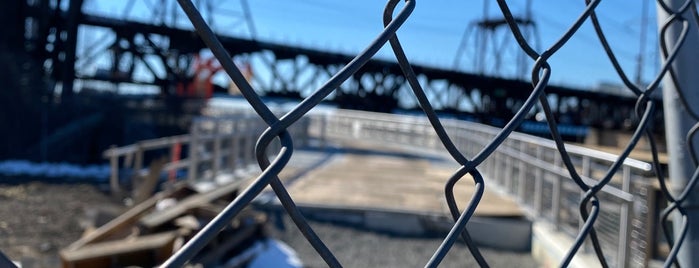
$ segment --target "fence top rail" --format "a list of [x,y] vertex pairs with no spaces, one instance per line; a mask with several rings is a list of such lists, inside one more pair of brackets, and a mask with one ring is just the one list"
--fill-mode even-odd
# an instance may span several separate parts
[[[423,125],[426,127],[431,127],[424,116],[396,114],[390,114],[339,109],[329,116],[331,117],[348,117],[360,120],[379,122],[385,122],[418,125]],[[619,156],[614,154],[588,148],[573,144],[566,144],[566,149],[570,155],[577,155],[611,163],[617,161]],[[453,119],[443,119],[444,126],[460,129],[466,128],[470,131],[476,131],[485,133],[494,136],[499,133],[500,128],[490,126],[478,123]],[[556,146],[553,140],[538,137],[522,133],[512,133],[508,139],[517,140],[556,151]],[[646,162],[630,158],[626,158],[623,165],[645,172],[652,170],[652,165]]]

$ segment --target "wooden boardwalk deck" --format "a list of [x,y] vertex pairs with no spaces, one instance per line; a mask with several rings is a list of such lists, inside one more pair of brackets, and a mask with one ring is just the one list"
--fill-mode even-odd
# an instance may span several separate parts
[[[351,209],[364,209],[397,211],[420,214],[449,215],[444,194],[444,186],[449,177],[457,170],[458,166],[453,160],[439,159],[422,154],[416,155],[401,149],[353,142],[341,144],[342,149],[332,154],[326,163],[305,173],[288,186],[290,194],[299,205],[318,205],[326,207],[339,207]],[[475,216],[496,217],[517,217],[524,216],[516,202],[487,188],[475,212]],[[454,188],[460,208],[464,208],[474,192],[474,185],[471,177],[465,176]]]

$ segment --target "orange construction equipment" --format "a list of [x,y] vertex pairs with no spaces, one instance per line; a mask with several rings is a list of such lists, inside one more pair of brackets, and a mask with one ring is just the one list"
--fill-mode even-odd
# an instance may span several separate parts
[[213,93],[213,86],[212,79],[215,74],[223,68],[214,57],[203,60],[198,54],[194,59],[194,65],[192,81],[186,84],[179,83],[177,87],[177,94],[180,96],[207,98],[211,97]]

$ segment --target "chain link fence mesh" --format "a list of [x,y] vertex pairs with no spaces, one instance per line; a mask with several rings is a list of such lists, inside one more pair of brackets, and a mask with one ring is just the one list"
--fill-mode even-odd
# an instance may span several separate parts
[[[475,154],[465,155],[455,144],[432,107],[403,50],[396,32],[415,9],[415,0],[389,0],[383,12],[384,29],[369,46],[294,109],[280,117],[276,116],[257,95],[190,0],[177,0],[196,30],[267,127],[258,139],[255,150],[258,163],[264,172],[210,223],[165,263],[164,267],[180,267],[190,259],[267,186],[271,186],[295,225],[330,267],[342,267],[337,259],[309,225],[277,176],[288,162],[294,150],[294,142],[287,130],[351,76],[383,46],[389,44],[416,98],[444,148],[461,167],[452,175],[445,186],[445,194],[454,224],[441,245],[427,262],[426,267],[437,267],[459,237],[464,240],[470,252],[481,266],[487,267],[488,263],[471,239],[466,226],[483,196],[485,184],[482,174],[485,168],[498,169],[483,163],[490,158],[507,156],[494,154],[504,144],[507,138],[522,122],[535,105],[541,105],[546,116],[550,133],[554,137],[557,153],[551,162],[566,170],[571,179],[559,186],[547,179],[536,187],[534,180],[526,185],[502,184],[513,188],[552,187],[563,187],[563,197],[571,207],[557,210],[551,207],[540,208],[545,213],[561,213],[555,216],[566,231],[575,233],[576,239],[559,265],[568,266],[586,240],[603,267],[616,266],[609,261],[608,251],[619,247],[619,230],[607,230],[599,226],[612,226],[604,221],[619,221],[618,209],[610,209],[601,206],[605,188],[621,170],[623,163],[640,139],[647,136],[653,158],[654,171],[663,195],[670,203],[661,215],[661,224],[671,248],[664,266],[678,265],[677,254],[687,233],[688,224],[683,204],[696,183],[699,172],[695,172],[687,186],[677,195],[669,190],[658,159],[658,151],[650,126],[659,103],[650,96],[659,89],[662,78],[669,77],[678,86],[676,74],[671,66],[690,29],[695,30],[699,20],[695,3],[689,0],[675,11],[662,1],[656,2],[670,18],[660,26],[660,45],[664,59],[659,72],[651,83],[641,87],[631,82],[611,49],[595,12],[601,1],[585,1],[586,7],[566,32],[555,42],[542,51],[536,51],[522,33],[505,0],[496,1],[520,48],[534,64],[531,70],[531,91],[528,98],[515,115],[488,143],[477,149]],[[604,174],[580,174],[562,139],[545,93],[553,68],[546,62],[574,36],[585,21],[592,24],[599,40],[622,82],[637,98],[635,132],[623,151]],[[460,208],[455,201],[454,185],[469,174],[476,191],[466,207]],[[666,224],[672,212],[680,213],[685,218],[676,240]],[[640,227],[631,231],[632,243],[645,243],[648,229]],[[677,24],[682,26],[681,34],[675,39],[665,37],[668,27]],[[268,146],[277,139],[280,145],[273,159],[267,159]],[[686,109],[695,122],[699,122],[699,116],[692,111],[689,100],[681,96]],[[687,135],[687,143],[692,145],[692,138],[699,128],[697,123]],[[635,226],[649,225],[640,216],[630,219]],[[641,197],[648,197],[647,187],[634,187]],[[537,197],[525,197],[520,201],[530,205]],[[696,152],[690,151],[691,159],[697,167]],[[639,252],[628,252],[634,258],[643,258]],[[642,204],[653,203],[652,199],[643,199]],[[401,10],[394,12],[402,1]],[[527,177],[539,175],[526,173]],[[609,206],[619,206],[610,201]]]

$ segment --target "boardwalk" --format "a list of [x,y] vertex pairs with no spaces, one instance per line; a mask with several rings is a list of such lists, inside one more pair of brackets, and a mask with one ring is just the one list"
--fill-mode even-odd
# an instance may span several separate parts
[[[449,177],[459,168],[446,153],[429,124],[423,118],[400,115],[390,115],[341,110],[312,115],[289,131],[298,143],[290,160],[279,175],[297,207],[309,220],[339,223],[356,228],[416,237],[436,234],[440,239],[455,223],[446,207],[444,188]],[[555,263],[562,259],[582,225],[577,208],[581,193],[562,163],[559,152],[552,141],[513,132],[478,168],[485,180],[485,192],[466,226],[474,241],[482,247],[503,248],[532,251]],[[190,154],[178,163],[170,163],[167,168],[185,170],[191,181],[211,186],[235,179],[256,178],[259,173],[257,161],[252,153],[255,142],[265,125],[254,117],[233,114],[229,117],[202,118],[193,125],[191,134],[185,137]],[[645,176],[651,171],[651,164],[627,158],[622,167],[613,174],[611,183],[598,193],[605,213],[596,223],[614,263],[624,267],[631,262],[629,256],[640,256],[638,263],[645,263],[649,254],[648,248],[628,247],[652,241],[652,226],[645,224],[654,201],[649,194],[653,191]],[[476,155],[500,133],[498,129],[468,122],[448,119],[444,122],[459,151],[469,156]],[[591,184],[604,175],[617,159],[615,155],[568,144],[567,153],[587,184]],[[118,187],[119,163],[142,167],[139,156],[139,152],[173,145],[167,141],[153,140],[105,153],[113,164],[111,184]],[[283,222],[284,211],[270,189],[255,198],[254,206],[269,211],[277,223]],[[466,175],[454,188],[459,208],[465,209],[475,190],[472,179]],[[583,259],[579,267],[590,267]],[[629,236],[632,231],[645,235]],[[274,145],[267,153],[276,152]]]
[[[314,229],[345,266],[352,267],[418,267],[424,264],[441,242],[447,229],[452,223],[444,198],[444,183],[459,166],[452,160],[448,160],[441,155],[434,155],[405,148],[353,141],[337,143],[326,149],[296,151],[281,177],[295,201],[309,219]],[[492,236],[493,232],[483,231],[483,218],[487,226],[497,231],[513,225],[492,225],[492,220],[515,223],[515,229],[530,228],[517,204],[512,200],[488,187],[469,226],[475,241],[484,246],[480,249],[493,267],[539,267],[526,248],[512,251],[507,238]],[[324,267],[324,263],[290,221],[284,216],[286,228],[279,233],[279,238],[290,244],[299,254],[305,265],[312,267]],[[462,243],[457,243],[440,267],[476,267],[476,262]],[[455,188],[460,207],[464,207],[474,190],[472,179],[467,176]],[[433,219],[432,225],[442,230],[424,230],[427,226],[418,226],[425,233],[414,233],[416,219]],[[326,221],[336,222],[341,225],[322,223]],[[500,241],[492,241],[486,237],[490,236]]]
[[[290,194],[299,205],[320,205],[330,207],[337,207],[397,211],[409,213],[448,216],[449,214],[444,195],[444,186],[449,177],[454,173],[458,166],[455,162],[432,156],[409,153],[399,148],[382,146],[379,148],[374,144],[355,142],[345,142],[337,152],[329,154],[331,158],[323,165],[307,173],[289,186]],[[519,217],[523,215],[516,202],[491,190],[492,188],[487,189],[475,213],[476,216]],[[460,207],[464,207],[473,194],[474,186],[472,179],[466,175],[457,185],[455,191]]]
[[[300,150],[295,152],[289,165],[280,176],[297,205],[309,219],[333,222],[369,230],[411,236],[438,235],[441,239],[453,225],[444,194],[444,184],[459,166],[452,160],[447,160],[444,155],[437,155],[404,147],[398,147],[355,141],[335,143],[329,147],[313,150]],[[482,246],[505,250],[528,251],[531,245],[531,224],[515,201],[494,191],[492,186],[487,188],[468,226],[474,241]],[[472,196],[475,188],[472,179],[466,175],[455,187],[459,207],[463,209]],[[274,200],[272,191],[268,191],[261,200]],[[280,203],[272,202],[266,206],[281,210]]]

